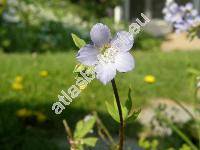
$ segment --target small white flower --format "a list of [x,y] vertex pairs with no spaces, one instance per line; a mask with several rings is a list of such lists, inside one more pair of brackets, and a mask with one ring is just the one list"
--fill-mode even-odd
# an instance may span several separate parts
[[131,71],[134,67],[134,60],[132,56],[129,52],[133,45],[134,41],[133,37],[129,32],[123,31],[118,32],[112,40],[110,30],[107,26],[100,23],[97,23],[97,24],[93,26],[90,33],[91,39],[93,43],[87,45],[80,49],[77,55],[77,57],[78,61],[85,65],[90,66],[94,66],[95,68],[96,76],[102,83],[106,84],[110,81],[115,77],[117,71],[120,72],[126,72]]

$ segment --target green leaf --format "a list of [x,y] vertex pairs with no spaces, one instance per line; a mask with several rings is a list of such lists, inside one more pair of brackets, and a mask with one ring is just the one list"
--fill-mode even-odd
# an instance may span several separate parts
[[75,148],[78,150],[84,150],[84,149],[83,145],[79,145]]
[[128,111],[128,115],[127,119],[132,120],[138,119],[137,118],[141,111],[141,109],[135,110],[133,106],[133,103],[131,95],[131,88],[129,88],[128,94],[128,98],[125,104],[126,107]]
[[[119,123],[120,123],[120,119],[117,105],[115,98],[113,102],[114,106],[113,106],[107,102],[106,103],[106,107],[108,112],[114,120],[118,122]],[[123,118],[123,120],[126,120],[128,117],[128,111],[126,107],[122,105],[121,106]]]
[[187,71],[189,74],[198,76],[199,74],[200,76],[200,71],[194,68],[188,68]]
[[126,108],[128,109],[128,113],[131,111],[132,107],[132,101],[131,92],[131,88],[129,88],[128,94],[128,98],[125,104]]
[[87,145],[88,146],[94,147],[95,146],[98,139],[94,137],[88,137],[90,138],[86,138],[82,139],[83,144]]
[[82,130],[84,122],[82,121],[84,120],[81,120],[77,122],[74,134],[74,137],[76,137],[81,133],[78,133]]
[[77,123],[74,134],[74,138],[76,139],[83,138],[87,133],[88,135],[88,132],[92,129],[94,125],[96,120],[95,117],[91,116],[87,121],[81,120]]
[[134,110],[129,116],[127,120],[127,121],[131,122],[136,120],[141,112],[141,109],[137,109],[139,110]]
[[80,38],[76,35],[72,33],[71,35],[73,40],[75,44],[78,48],[81,48],[86,45],[86,42],[82,39]]
[[[128,116],[128,111],[126,107],[121,104],[122,113],[123,117],[123,120],[126,120]],[[114,106],[115,110],[117,113],[118,115],[118,109],[117,104],[115,98],[114,100]],[[119,115],[118,116],[119,118]]]
[[118,113],[113,106],[106,101],[105,104],[106,102],[106,107],[108,112],[113,119],[118,122],[120,122],[120,121]]
[[128,109],[124,106],[121,105],[123,117],[124,122],[126,119],[127,121],[128,115]]
[[[131,90],[129,87],[128,98],[126,102],[124,107],[121,103],[121,106],[123,118],[124,121],[132,121],[136,120],[141,111],[141,109],[135,110],[132,105]],[[117,103],[115,99],[114,98],[113,106],[107,102],[106,103],[106,107],[108,112],[113,119],[119,123],[120,123],[120,120],[118,110]]]
[[142,148],[146,149],[150,149],[151,147],[151,143],[143,137],[139,140],[139,146]]

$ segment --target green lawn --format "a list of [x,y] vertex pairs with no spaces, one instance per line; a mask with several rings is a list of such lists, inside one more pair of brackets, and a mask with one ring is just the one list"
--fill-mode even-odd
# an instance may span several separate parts
[[[33,130],[22,129],[23,126],[20,124],[15,115],[15,111],[24,107],[35,110],[39,110],[45,113],[49,118],[49,124],[45,128],[51,136],[55,136],[54,128],[58,129],[62,132],[62,127],[61,118],[66,117],[72,125],[81,117],[92,110],[98,110],[104,120],[108,120],[107,124],[114,122],[106,114],[105,103],[104,105],[105,100],[112,100],[113,98],[112,89],[110,84],[105,86],[96,80],[92,81],[91,83],[71,105],[67,107],[64,113],[60,116],[54,115],[54,113],[51,109],[52,104],[57,100],[57,96],[61,90],[67,90],[75,81],[73,70],[76,63],[75,57],[75,53],[71,52],[68,53],[42,54],[35,57],[29,54],[0,54],[0,127],[1,125],[0,136],[5,137],[4,141],[0,139],[0,143],[5,143],[11,139],[23,134],[24,137],[36,136],[36,137],[44,135],[44,137],[46,133],[42,131],[36,134]],[[191,103],[193,99],[194,92],[193,77],[187,73],[188,68],[192,68],[200,70],[200,52],[173,52],[169,53],[157,52],[133,52],[136,62],[136,66],[135,70],[126,74],[118,74],[116,81],[120,92],[121,101],[125,101],[126,97],[129,84],[132,87],[134,100],[136,106],[144,107],[150,100],[160,97],[175,99]],[[12,88],[12,83],[17,75],[21,75],[24,79],[22,83],[25,88],[21,91],[14,91]],[[144,76],[152,73],[156,78],[156,83],[152,84],[148,84],[144,82]],[[48,77],[44,78],[40,77],[38,73],[42,70],[47,70],[49,73]],[[115,127],[113,130],[117,131]],[[25,142],[23,138],[21,141]]]
[[[41,103],[52,103],[57,100],[57,96],[62,89],[66,90],[73,84],[75,84],[75,77],[73,73],[73,69],[76,63],[75,53],[44,54],[34,57],[29,54],[0,54],[0,96],[1,102],[8,100],[15,100],[20,102]],[[118,87],[120,91],[120,95],[122,100],[126,99],[127,90],[129,85],[132,86],[135,103],[139,105],[143,105],[150,99],[157,97],[163,97],[186,101],[189,102],[193,99],[193,88],[191,85],[191,76],[188,75],[187,69],[190,68],[200,69],[200,52],[175,52],[171,53],[153,52],[133,52],[136,62],[136,69],[126,74],[118,74],[117,79]],[[70,107],[81,107],[85,109],[96,109],[97,105],[99,110],[104,111],[104,101],[112,98],[112,89],[110,84],[106,86],[102,85],[98,80],[94,80],[80,96],[73,103]],[[24,79],[23,83],[24,87],[24,91],[17,92],[12,90],[11,85],[17,75],[21,75]],[[144,82],[144,75],[151,74],[156,77],[156,84],[148,84]],[[46,70],[49,72],[49,76],[45,78],[40,77],[38,73],[42,70]]]

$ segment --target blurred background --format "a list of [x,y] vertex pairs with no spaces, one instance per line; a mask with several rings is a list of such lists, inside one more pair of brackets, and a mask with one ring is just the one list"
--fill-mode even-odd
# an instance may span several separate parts
[[[118,74],[116,81],[120,92],[120,97],[123,104],[127,97],[128,86],[132,86],[132,94],[135,108],[141,108],[142,112],[139,116],[138,120],[127,124],[126,132],[127,140],[127,145],[136,150],[145,149],[144,143],[138,142],[144,134],[150,141],[155,140],[159,143],[158,149],[165,150],[172,148],[179,150],[187,142],[180,137],[171,125],[175,125],[192,141],[194,145],[198,145],[198,134],[193,122],[196,111],[199,104],[197,101],[200,95],[200,58],[200,39],[195,39],[192,41],[188,40],[185,33],[177,34],[172,33],[172,27],[163,20],[162,10],[167,0],[50,0],[0,0],[0,150],[21,150],[68,149],[67,137],[61,120],[66,119],[73,130],[77,121],[93,111],[96,110],[100,117],[113,136],[117,138],[118,132],[118,125],[108,114],[105,107],[105,101],[111,101],[113,97],[111,84],[105,86],[96,80],[92,81],[84,91],[65,109],[61,115],[55,115],[51,108],[53,103],[57,101],[57,96],[61,90],[67,90],[71,85],[75,84],[75,76],[73,70],[77,63],[75,56],[78,50],[74,44],[70,33],[74,33],[88,42],[90,42],[89,32],[92,25],[98,22],[104,23],[109,26],[113,34],[119,30],[128,30],[128,26],[138,18],[141,18],[140,14],[144,13],[152,20],[136,37],[132,52],[136,62],[136,67],[133,71],[126,74]],[[167,124],[163,125],[156,120],[156,115],[158,110],[164,112],[172,124]],[[200,10],[200,0],[191,1],[199,12]],[[106,149],[103,142],[98,142],[95,149]],[[177,0],[177,4],[184,4],[190,0]]]

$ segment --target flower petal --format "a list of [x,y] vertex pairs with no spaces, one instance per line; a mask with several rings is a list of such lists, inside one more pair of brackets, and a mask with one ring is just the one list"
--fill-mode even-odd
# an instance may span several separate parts
[[116,69],[120,72],[126,72],[130,71],[135,67],[135,63],[132,55],[128,52],[124,53],[118,53],[116,57],[115,58],[115,63]]
[[117,33],[115,37],[111,42],[111,47],[112,47],[120,51],[121,51],[125,52],[130,50],[132,48],[134,41],[133,37],[129,32],[123,31],[121,31]]
[[105,44],[109,43],[110,39],[111,39],[111,35],[110,30],[107,26],[102,24],[103,23],[98,23],[96,24],[92,27],[92,28],[90,32],[91,39],[96,46],[100,47],[104,45]]
[[78,61],[85,65],[91,66],[95,64],[96,64],[97,60],[97,56],[99,52],[98,51],[93,45],[89,45],[89,44],[80,49],[77,55],[77,57]]
[[97,79],[99,79],[103,84],[107,84],[109,82],[115,77],[116,73],[116,71],[115,64],[111,63],[103,63],[103,62],[99,64],[96,66],[96,72],[97,76],[96,74]]
[[186,3],[185,8],[186,10],[191,11],[192,11],[193,7],[193,4],[191,2],[187,2],[189,3]]

